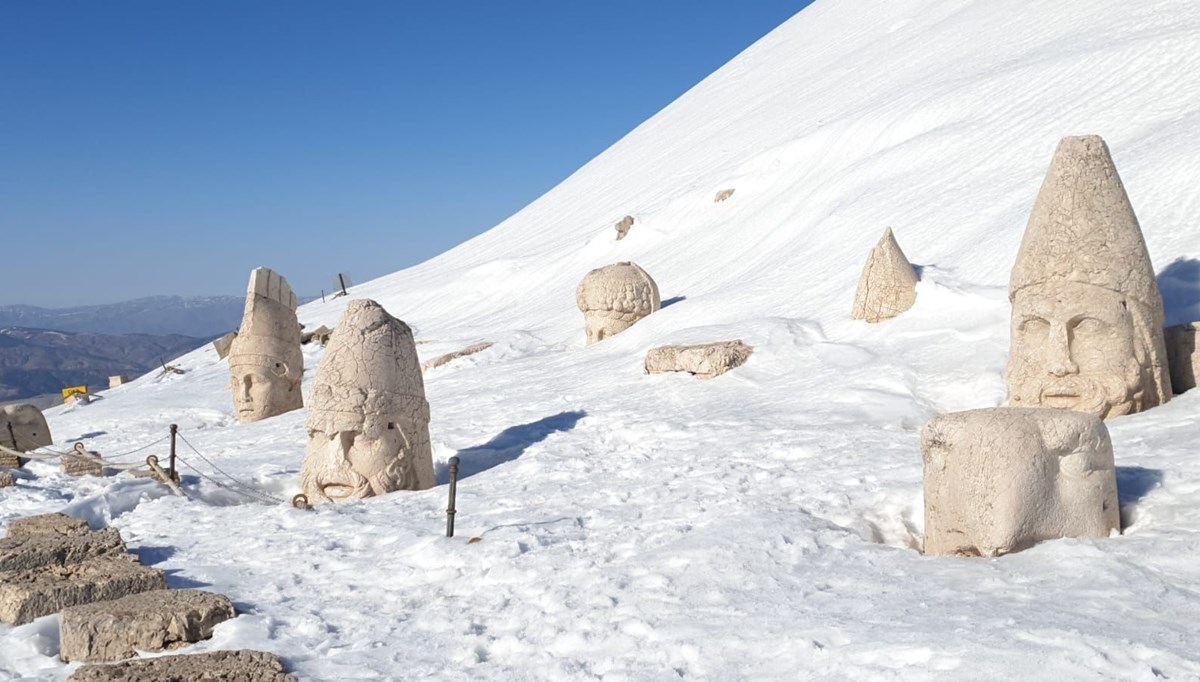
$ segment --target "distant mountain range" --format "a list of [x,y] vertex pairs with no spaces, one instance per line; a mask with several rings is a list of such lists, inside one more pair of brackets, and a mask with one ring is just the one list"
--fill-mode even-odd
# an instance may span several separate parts
[[56,309],[24,305],[0,306],[0,327],[21,327],[35,329],[113,335],[133,334],[178,335],[201,338],[214,338],[238,327],[246,300],[241,296],[183,297],[177,296],[154,296],[119,303]]

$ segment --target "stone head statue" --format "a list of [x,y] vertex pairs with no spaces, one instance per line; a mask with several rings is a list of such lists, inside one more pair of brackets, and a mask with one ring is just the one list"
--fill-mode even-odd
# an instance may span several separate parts
[[587,341],[589,345],[624,331],[638,321],[661,308],[661,301],[658,286],[645,270],[631,262],[622,262],[589,271],[577,288],[576,297],[578,308],[584,313]]
[[287,282],[282,276],[267,268],[257,268],[251,273],[241,327],[231,343],[229,353],[233,400],[241,422],[253,422],[301,408],[303,404],[301,385],[303,370],[303,357],[300,340],[301,332],[296,314],[297,299]]
[[1103,419],[1141,411],[1166,402],[1171,396],[1163,337],[1163,305],[1148,252],[1139,225],[1104,141],[1099,136],[1065,137],[1059,145],[1032,211],[1011,277],[1009,295],[1012,305],[1010,357],[1006,377],[1010,400],[1013,406],[1041,406],[1089,412]]
[[47,422],[41,410],[31,404],[15,404],[0,407],[0,443],[8,448],[22,452],[51,445],[53,442]]
[[371,300],[351,300],[329,341],[308,399],[308,443],[301,471],[301,485],[310,502],[338,502],[380,495],[397,490],[417,490],[430,488],[435,484],[429,428],[430,415],[412,331],[405,323],[391,316],[382,306]]
[[921,440],[924,469],[925,528],[924,552],[937,555],[993,556],[1023,550],[1042,540],[1064,537],[1107,537],[1120,523],[1114,459],[1108,431],[1098,417],[1080,412],[1042,408],[991,408],[939,415],[924,427]]

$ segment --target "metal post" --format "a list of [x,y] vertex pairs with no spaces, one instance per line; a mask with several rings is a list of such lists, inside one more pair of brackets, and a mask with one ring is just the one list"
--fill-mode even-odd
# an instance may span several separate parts
[[446,537],[454,537],[454,523],[456,511],[455,507],[456,487],[459,465],[459,457],[452,457],[449,461],[449,472],[450,476],[449,485],[449,499],[447,511],[447,524]]
[[321,294],[322,302],[324,303],[326,302],[325,295],[323,289],[321,290]]
[[344,276],[341,272],[338,275],[340,285],[342,289],[342,294],[345,295],[346,293],[346,286]]
[[170,444],[169,467],[169,475],[172,480],[178,481],[179,479],[176,467],[176,441],[178,428],[176,424],[170,424]]
[[6,423],[8,433],[10,437],[12,444],[13,450],[20,451],[11,421]]

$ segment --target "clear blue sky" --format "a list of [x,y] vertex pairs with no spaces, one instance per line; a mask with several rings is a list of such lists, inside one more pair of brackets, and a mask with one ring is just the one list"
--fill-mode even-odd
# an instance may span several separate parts
[[347,2],[176,0],[98,1],[14,0],[0,5],[0,302],[60,307],[164,294],[241,294],[251,267],[267,265],[286,275],[300,295],[317,295],[341,269],[360,282],[421,262],[493,226],[536,198],[807,4],[810,0],[458,0]]

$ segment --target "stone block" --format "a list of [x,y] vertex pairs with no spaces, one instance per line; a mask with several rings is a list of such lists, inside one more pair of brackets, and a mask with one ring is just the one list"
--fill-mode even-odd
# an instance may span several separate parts
[[4,451],[0,451],[0,467],[11,468],[19,468],[23,466],[25,460],[12,452]]
[[73,476],[83,476],[87,475],[100,477],[104,475],[103,464],[98,455],[94,457],[90,454],[79,454],[74,451],[60,456],[60,462],[64,473]]
[[50,566],[60,566],[80,563],[89,559],[109,555],[126,555],[126,548],[117,530],[112,527],[103,530],[69,535],[43,534],[8,536],[0,541],[0,572],[21,571]]
[[421,369],[423,373],[446,364],[456,359],[480,352],[489,348],[493,345],[493,342],[487,341],[469,345],[461,350],[439,356],[421,364]]
[[91,532],[87,523],[83,520],[60,513],[50,513],[14,519],[10,522],[7,528],[7,537],[11,538],[20,536],[39,535],[55,535],[66,536],[83,534]]
[[1096,415],[1050,408],[989,408],[940,415],[926,424],[921,437],[924,472],[925,554],[991,557],[1026,549],[1043,540],[1067,537],[1103,538],[1119,528],[1119,506],[1112,446],[1107,429]]
[[278,657],[270,653],[248,650],[218,651],[190,655],[184,654],[132,660],[114,664],[86,665],[80,668],[69,678],[67,682],[297,682],[297,678],[285,672],[283,665]]
[[130,595],[119,599],[63,609],[60,622],[60,657],[65,661],[115,661],[133,657],[140,651],[160,651],[211,638],[214,626],[236,616],[232,602],[223,595],[197,590],[157,590]]
[[13,473],[5,471],[0,471],[0,488],[10,487],[15,485],[16,479]]
[[692,345],[671,345],[654,348],[648,351],[645,360],[646,373],[688,372],[702,379],[713,378],[741,365],[753,354],[753,348],[739,340]]
[[167,587],[163,571],[140,565],[134,557],[126,555],[118,557],[102,557],[63,566],[49,566],[31,570],[0,573],[0,621],[11,624],[23,624],[45,615],[56,613],[68,607],[115,599],[131,594]]
[[1197,343],[1197,337],[1200,332],[1200,321],[1165,328],[1165,342],[1173,391],[1178,394],[1191,389],[1197,385],[1197,374],[1200,369],[1200,347]]

